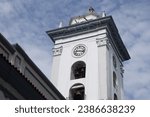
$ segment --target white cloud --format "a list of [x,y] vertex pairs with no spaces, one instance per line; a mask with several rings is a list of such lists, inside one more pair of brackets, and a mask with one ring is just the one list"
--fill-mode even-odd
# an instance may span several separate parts
[[47,51],[47,47],[45,48],[42,46],[44,45],[32,44],[34,43],[30,44],[32,43],[29,44],[27,43],[23,45],[24,47],[24,49],[28,54],[31,58],[42,71],[48,78],[50,78],[51,64],[51,57],[50,46],[48,50]]
[[3,15],[10,15],[10,14],[13,10],[13,9],[12,5],[8,2],[4,1],[6,2],[0,2],[0,14]]
[[113,11],[114,18],[118,28],[121,33],[122,38],[128,48],[128,50],[131,56],[131,60],[125,64],[125,70],[126,68],[124,81],[125,87],[124,85],[126,97],[129,99],[150,99],[150,89],[149,91],[150,80],[149,75],[150,77],[150,65],[149,67],[150,61],[150,39],[149,41],[150,35],[150,31],[149,27],[150,21],[149,22],[150,17],[148,15],[148,11],[150,10],[149,6],[149,2],[140,2],[134,3],[136,2],[132,2],[129,4],[130,3],[122,4],[117,11]]

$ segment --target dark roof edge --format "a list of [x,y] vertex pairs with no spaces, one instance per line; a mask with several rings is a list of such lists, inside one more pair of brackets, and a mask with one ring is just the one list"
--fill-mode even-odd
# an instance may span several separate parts
[[[112,19],[110,20],[113,26],[113,29],[114,31],[112,31],[110,33],[113,34],[115,32],[115,34],[114,35],[116,35],[117,36],[117,40],[115,39],[115,37],[113,39],[116,43],[118,45],[118,48],[122,48],[123,49],[123,51],[122,50],[119,50],[121,54],[122,53],[123,57],[124,58],[123,61],[128,60],[131,58],[120,36],[120,34],[119,34],[118,28],[116,27],[114,20],[113,20],[112,16],[109,17]],[[110,27],[111,28],[111,27]],[[117,32],[117,33],[116,33]],[[123,52],[123,53],[122,52]]]
[[69,26],[70,26],[72,21],[77,18],[83,18],[89,15],[93,15],[97,17],[102,17],[95,12],[90,12],[92,13],[87,13],[81,16],[76,16],[71,18],[69,22]]
[[19,44],[15,44],[13,45],[18,52],[22,55],[27,62],[27,63],[31,65],[35,71],[43,80],[48,86],[51,86],[51,89],[55,91],[57,94],[58,95],[63,99],[61,100],[65,100],[65,99],[62,95],[54,86],[50,81],[49,79],[48,81],[48,79],[41,71],[35,64],[35,63],[32,62],[32,61],[22,48],[21,48]]
[[[28,80],[27,79],[21,72],[8,61],[1,53],[0,55],[0,59],[3,61],[2,64],[7,63],[8,66],[10,66],[10,69],[14,69],[13,70],[16,72],[14,73],[18,73],[20,77],[24,77],[22,78],[20,78],[20,80],[24,80],[26,84],[27,83],[31,85],[30,86],[34,89],[36,90],[34,91],[36,91],[45,99],[47,99],[34,85]],[[12,70],[11,70],[11,72],[12,74]],[[22,86],[19,84],[18,84],[18,85]],[[6,68],[9,69],[8,67]],[[16,88],[18,88],[17,86]],[[11,80],[11,79],[10,78],[10,80]],[[8,81],[9,83],[9,80]],[[17,79],[17,81],[18,81],[18,80]]]
[[10,44],[4,36],[0,33],[0,40],[3,45],[5,45],[6,48],[13,54],[15,51],[11,44]]
[[46,31],[46,33],[51,39],[54,44],[55,42],[55,40],[51,37],[50,36],[48,33],[50,31]]

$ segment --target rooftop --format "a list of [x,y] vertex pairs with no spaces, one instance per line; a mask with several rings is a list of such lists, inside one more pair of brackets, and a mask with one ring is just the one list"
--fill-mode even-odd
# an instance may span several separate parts
[[93,8],[91,6],[88,11],[85,15],[73,17],[70,19],[69,25],[72,25],[81,23],[86,22],[92,20],[96,20],[94,19],[105,17],[106,16],[105,12],[100,13],[102,14],[97,14]]
[[122,61],[129,60],[130,58],[130,56],[121,38],[117,28],[113,19],[112,16],[106,16],[105,12],[101,12],[103,13],[100,15],[96,14],[94,9],[92,8],[90,8],[88,13],[84,15],[71,18],[70,23],[69,21],[69,26],[62,27],[57,29],[52,29],[54,30],[47,31],[47,33],[52,40],[54,42],[58,40],[79,35],[84,34],[91,32],[100,30],[105,29],[108,31],[112,38],[111,37],[110,42],[114,43],[116,47],[117,48],[118,48],[120,54],[122,59]]

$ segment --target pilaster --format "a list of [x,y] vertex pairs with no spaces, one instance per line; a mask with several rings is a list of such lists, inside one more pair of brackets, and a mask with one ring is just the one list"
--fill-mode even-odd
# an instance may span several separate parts
[[54,56],[58,56],[62,54],[63,48],[62,46],[61,46],[57,48],[53,48],[53,54]]

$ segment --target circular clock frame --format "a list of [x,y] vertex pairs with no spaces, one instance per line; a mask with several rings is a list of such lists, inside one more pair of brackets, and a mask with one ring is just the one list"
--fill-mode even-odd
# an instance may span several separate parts
[[76,58],[81,57],[85,55],[87,51],[87,47],[83,44],[79,44],[77,45],[73,48],[72,53],[73,57],[78,57]]

